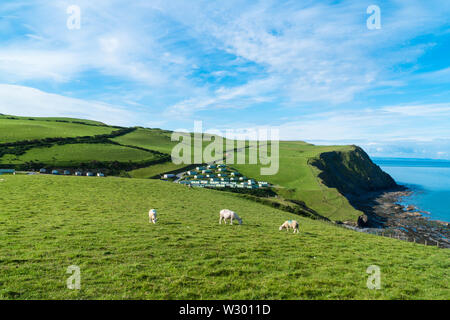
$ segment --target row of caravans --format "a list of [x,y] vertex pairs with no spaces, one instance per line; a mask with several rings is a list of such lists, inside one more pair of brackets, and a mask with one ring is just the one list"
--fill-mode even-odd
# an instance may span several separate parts
[[[47,169],[43,168],[39,170],[39,173],[44,174],[50,173],[53,175],[72,175],[71,171],[67,170],[65,170],[61,172],[55,169],[50,171],[47,171]],[[73,173],[76,176],[87,176],[91,177],[95,176],[99,177],[103,177],[105,176],[103,173],[99,172],[95,174],[96,173],[91,172],[87,172],[83,174],[83,172],[79,171],[77,171]]]

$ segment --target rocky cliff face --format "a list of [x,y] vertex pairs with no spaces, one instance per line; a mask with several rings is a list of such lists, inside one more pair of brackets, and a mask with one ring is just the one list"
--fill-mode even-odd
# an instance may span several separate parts
[[391,189],[398,186],[391,176],[383,171],[378,165],[374,164],[365,151],[359,147],[355,146],[352,150],[348,151],[330,152],[323,153],[317,158],[310,161],[310,164],[316,167],[322,171],[319,176],[328,187],[336,188],[342,194],[348,196],[358,196],[370,192]]
[[365,151],[361,147],[354,146],[350,151],[336,151],[323,153],[317,158],[310,160],[310,164],[318,168],[321,172],[319,175],[325,185],[331,188],[335,188],[348,199],[351,205],[365,213],[358,218],[357,223],[358,227],[374,227],[380,224],[379,217],[373,213],[373,209],[370,203],[371,196],[367,196],[377,191],[384,191],[400,187],[396,183],[390,175],[381,170],[379,166],[373,163]]

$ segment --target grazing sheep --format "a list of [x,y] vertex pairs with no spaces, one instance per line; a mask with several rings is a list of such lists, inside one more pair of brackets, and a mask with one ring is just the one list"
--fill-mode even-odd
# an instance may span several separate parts
[[155,209],[151,209],[149,212],[149,223],[153,223],[155,224],[157,220],[157,214]]
[[226,223],[227,219],[230,219],[230,223],[231,225],[233,224],[233,220],[235,219],[240,223],[238,224],[242,224],[242,220],[236,213],[232,211],[227,209],[224,209],[220,211],[219,225],[220,223],[221,225],[222,220]]
[[279,228],[279,230],[287,229],[285,230],[288,231],[290,227],[291,228],[293,229],[293,233],[299,233],[299,223],[295,220],[287,220],[289,221],[285,221]]

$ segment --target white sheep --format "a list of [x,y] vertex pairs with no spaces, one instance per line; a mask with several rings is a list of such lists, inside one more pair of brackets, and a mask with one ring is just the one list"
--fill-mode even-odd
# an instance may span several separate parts
[[299,233],[299,223],[295,220],[287,220],[289,221],[285,221],[279,228],[280,231],[284,229],[287,231],[291,228],[293,229],[293,233]]
[[157,213],[155,209],[151,209],[149,212],[149,223],[153,223],[155,224],[157,220]]
[[221,225],[222,220],[226,223],[227,219],[230,219],[230,223],[231,225],[233,224],[233,220],[235,219],[240,223],[238,224],[242,224],[242,219],[234,212],[228,209],[224,209],[220,211],[219,225],[220,223]]

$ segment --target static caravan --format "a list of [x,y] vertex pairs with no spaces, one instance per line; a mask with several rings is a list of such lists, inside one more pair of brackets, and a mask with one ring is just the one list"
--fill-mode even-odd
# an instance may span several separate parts
[[75,171],[75,176],[82,176],[82,172],[78,171],[76,173]]
[[64,170],[63,174],[65,175],[69,175],[72,173],[68,170]]
[[164,174],[164,176],[163,177],[167,179],[167,178],[171,178],[175,177],[175,174]]
[[97,173],[97,177],[103,177],[106,176],[102,173]]
[[48,171],[44,168],[42,168],[38,171],[42,174],[44,174]]
[[87,172],[86,175],[86,176],[93,177],[94,175],[95,174],[91,172]]
[[15,174],[15,169],[0,169],[0,175],[5,174]]

